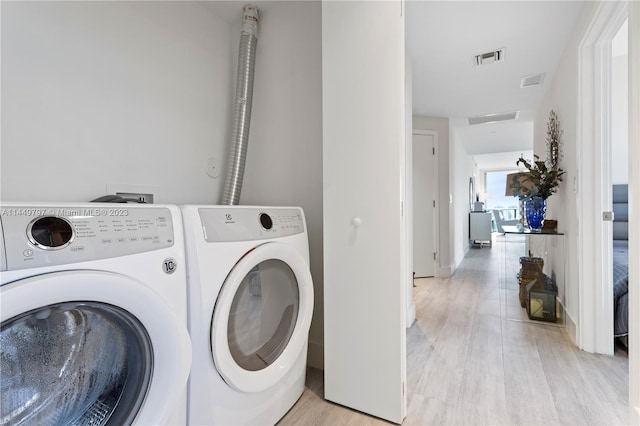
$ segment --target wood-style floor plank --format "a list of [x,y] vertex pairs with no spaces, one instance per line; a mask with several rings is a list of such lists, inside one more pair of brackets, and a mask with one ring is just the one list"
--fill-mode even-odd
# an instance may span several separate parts
[[[407,331],[407,410],[406,425],[619,425],[627,423],[628,403],[628,359],[625,352],[619,350],[615,356],[589,354],[579,350],[574,346],[563,328],[532,322],[511,321],[506,318],[527,319],[526,312],[519,306],[517,289],[504,291],[502,277],[516,274],[518,269],[519,246],[494,236],[493,248],[471,249],[453,276],[445,279],[433,278],[416,280],[414,291],[417,320]],[[384,421],[327,401],[323,399],[323,372],[309,368],[304,395],[278,424],[283,425],[386,425]]]
[[541,407],[554,407],[553,396],[546,377],[542,373],[543,369],[542,364],[535,340],[530,331],[530,326],[525,326],[521,323],[509,321],[503,321],[503,335],[510,336],[503,340],[503,350],[505,377],[506,404],[509,409],[509,424],[523,424],[554,425],[560,423],[555,409],[541,409]]

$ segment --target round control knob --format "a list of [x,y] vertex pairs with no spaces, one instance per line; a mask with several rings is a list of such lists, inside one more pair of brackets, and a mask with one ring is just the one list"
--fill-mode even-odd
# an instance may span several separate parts
[[265,213],[261,213],[259,217],[260,222],[262,227],[267,230],[268,230],[272,229],[273,225],[273,221],[269,215]]
[[45,216],[37,219],[31,222],[27,230],[27,235],[32,244],[43,249],[59,249],[67,246],[73,240],[74,232],[72,225],[64,218],[53,216]]
[[352,222],[352,225],[356,228],[360,227],[360,226],[362,223],[362,221],[360,217],[354,217],[351,222]]

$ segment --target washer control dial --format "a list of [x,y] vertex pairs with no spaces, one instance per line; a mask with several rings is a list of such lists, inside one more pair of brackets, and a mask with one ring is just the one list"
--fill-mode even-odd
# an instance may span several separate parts
[[273,225],[273,222],[270,216],[266,213],[262,213],[259,215],[259,219],[261,224],[264,229],[268,230],[272,229]]

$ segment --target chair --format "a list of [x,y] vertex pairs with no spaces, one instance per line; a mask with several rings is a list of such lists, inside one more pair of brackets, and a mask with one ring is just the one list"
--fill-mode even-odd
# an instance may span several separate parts
[[517,219],[509,220],[505,220],[502,210],[496,209],[492,209],[492,211],[496,227],[497,232],[502,233],[506,233],[502,226],[516,226],[521,222]]

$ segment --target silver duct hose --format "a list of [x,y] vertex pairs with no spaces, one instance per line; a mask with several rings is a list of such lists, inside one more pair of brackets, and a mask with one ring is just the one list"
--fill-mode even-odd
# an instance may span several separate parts
[[232,144],[228,162],[223,195],[221,205],[237,205],[239,202],[243,179],[247,152],[252,100],[259,16],[259,9],[252,5],[245,5],[243,11],[243,20],[239,48],[236,90],[234,109],[232,136]]

